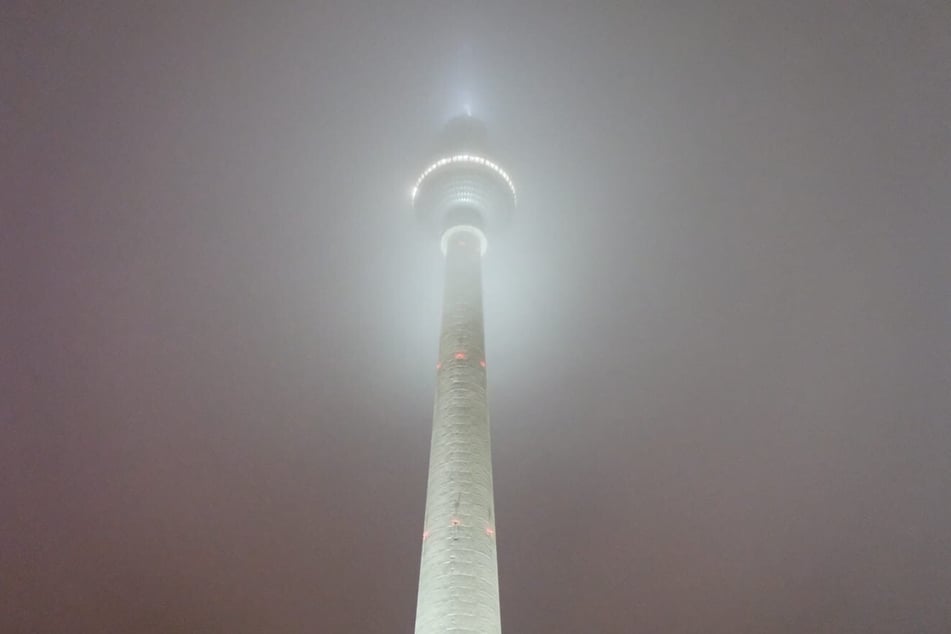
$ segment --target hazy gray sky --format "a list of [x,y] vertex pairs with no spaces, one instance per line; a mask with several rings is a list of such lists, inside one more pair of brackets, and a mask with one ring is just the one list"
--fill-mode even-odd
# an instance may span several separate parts
[[493,238],[486,261],[485,293],[504,631],[512,633],[947,633],[951,627],[951,9],[946,2],[532,2],[515,3],[15,2],[0,9],[0,319],[5,342],[0,353],[0,630],[7,632],[409,633],[413,629],[442,275],[437,245],[413,225],[408,193],[444,120],[468,107],[487,122],[500,160],[516,181],[521,208],[508,234]]

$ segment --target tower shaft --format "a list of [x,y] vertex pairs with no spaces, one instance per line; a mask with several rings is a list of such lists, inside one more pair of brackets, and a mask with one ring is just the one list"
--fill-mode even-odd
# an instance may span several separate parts
[[486,389],[480,243],[476,236],[463,232],[455,232],[446,243],[446,271],[425,518],[420,572],[415,634],[445,634],[449,632],[479,634],[499,634],[501,630],[489,424]]

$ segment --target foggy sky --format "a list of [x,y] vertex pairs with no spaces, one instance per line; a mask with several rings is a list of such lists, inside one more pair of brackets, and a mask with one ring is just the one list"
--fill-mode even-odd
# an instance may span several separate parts
[[413,627],[428,455],[442,272],[438,246],[413,224],[408,193],[443,122],[468,107],[487,122],[499,159],[519,188],[519,211],[508,233],[491,238],[484,279],[503,624],[506,633],[945,633],[951,629],[951,4],[936,2],[530,2],[513,3],[11,2],[0,9],[0,321],[4,342],[0,354],[0,632],[408,633]]

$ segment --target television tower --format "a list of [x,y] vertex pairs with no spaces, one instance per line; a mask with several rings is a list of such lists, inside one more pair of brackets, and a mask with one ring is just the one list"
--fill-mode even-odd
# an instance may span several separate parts
[[486,155],[486,128],[477,119],[467,116],[451,120],[444,129],[439,144],[440,155],[419,177],[411,194],[418,219],[440,238],[446,264],[432,435],[415,630],[415,634],[497,634],[501,633],[495,524],[483,321],[481,259],[487,248],[487,234],[495,231],[510,219],[516,203],[515,187],[506,172]]

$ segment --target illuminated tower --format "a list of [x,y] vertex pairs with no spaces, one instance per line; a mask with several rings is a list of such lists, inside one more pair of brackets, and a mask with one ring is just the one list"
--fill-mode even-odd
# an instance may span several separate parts
[[514,210],[516,199],[514,185],[504,170],[487,157],[485,128],[476,118],[464,117],[451,121],[444,130],[439,149],[442,154],[420,176],[413,191],[414,208],[420,221],[440,238],[446,266],[430,460],[415,629],[416,634],[470,633],[475,634],[500,634],[500,616],[495,526],[482,303],[481,260],[487,248],[487,235],[504,225]]

